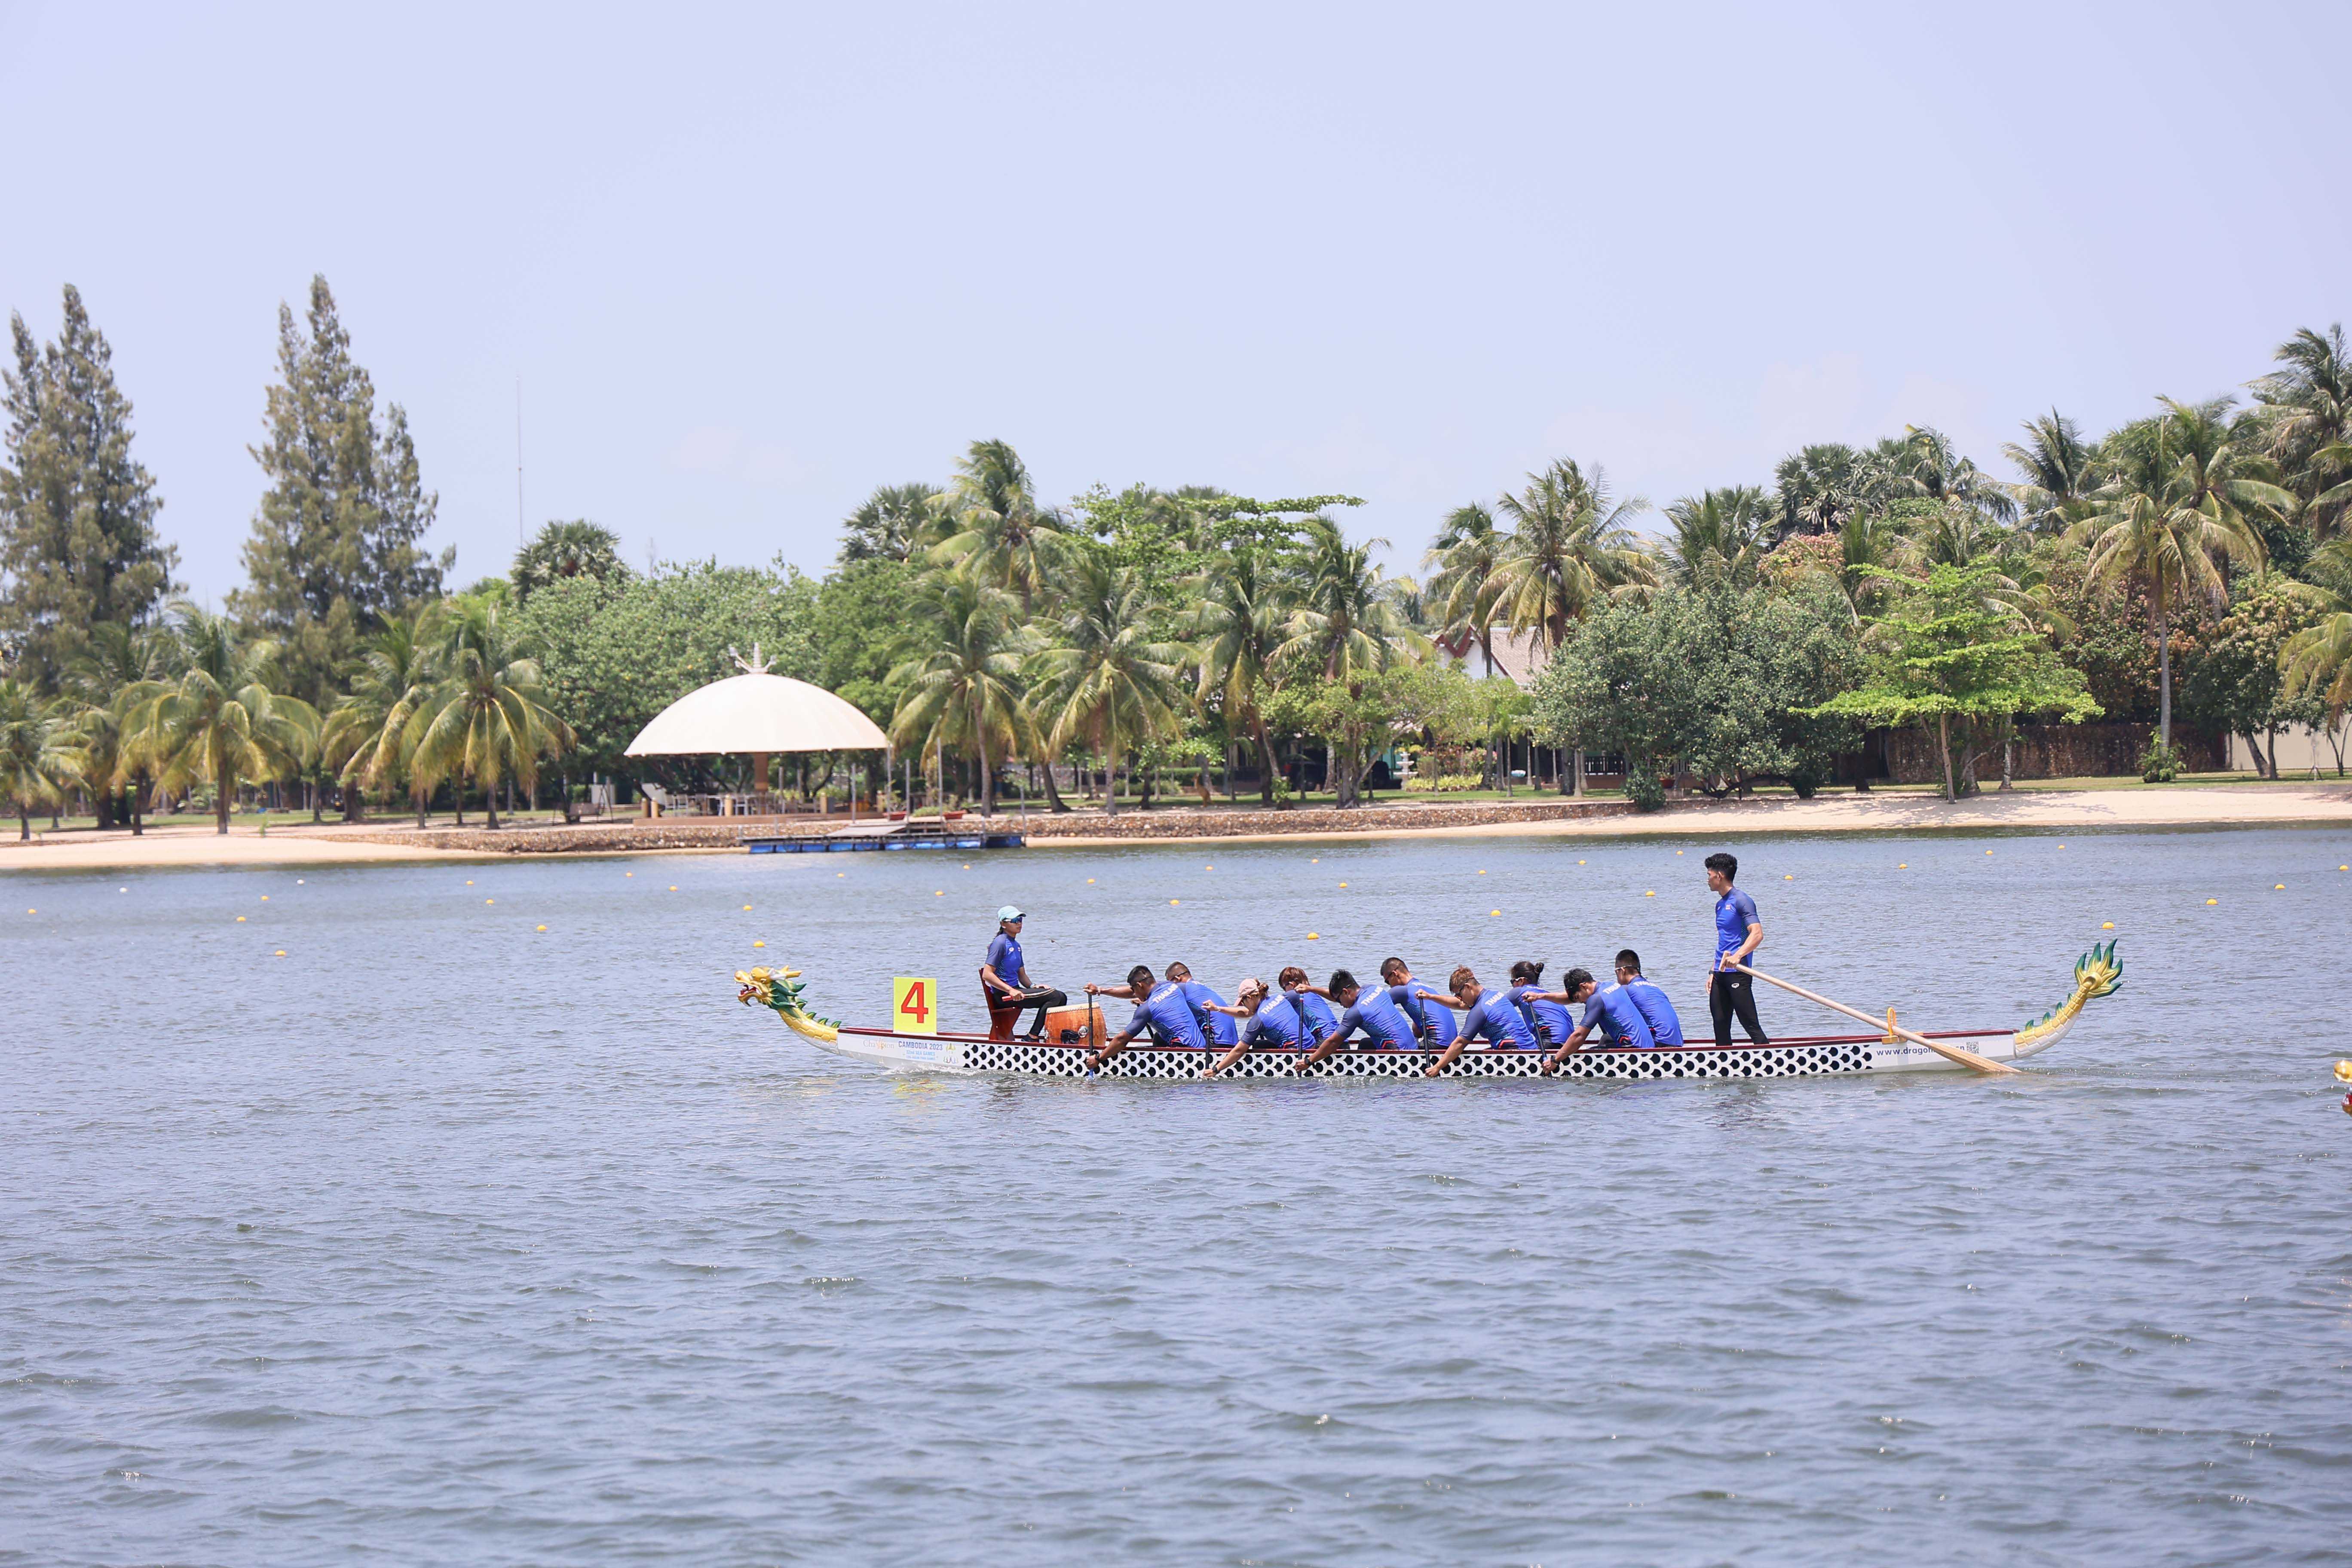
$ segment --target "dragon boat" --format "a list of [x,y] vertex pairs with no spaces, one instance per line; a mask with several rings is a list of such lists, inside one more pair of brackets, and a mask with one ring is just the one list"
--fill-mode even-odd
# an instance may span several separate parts
[[[1055,1038],[1034,1040],[948,1033],[923,1035],[835,1024],[811,1012],[796,969],[762,967],[735,973],[741,1004],[771,1009],[801,1037],[826,1051],[894,1070],[1055,1078],[1194,1080],[1213,1055],[1197,1048],[1134,1042],[1097,1067],[1089,1065],[1104,1029],[1099,1008],[1076,1013],[1083,1028],[1047,1026]],[[1892,1009],[1886,1033],[1793,1037],[1766,1046],[1696,1044],[1675,1047],[1582,1049],[1567,1057],[1552,1077],[1580,1080],[1739,1079],[1969,1069],[1924,1046],[1897,1037]],[[2094,946],[2074,966],[2073,993],[2064,1002],[2020,1029],[1932,1032],[1926,1037],[2002,1064],[2015,1063],[2047,1051],[2069,1032],[2087,1004],[2117,990],[2123,973],[2113,942]],[[1298,1049],[1265,1047],[1246,1054],[1219,1076],[1223,1079],[1406,1079],[1423,1076],[1435,1053],[1371,1048],[1341,1050],[1296,1075]],[[1450,1079],[1538,1079],[1548,1052],[1523,1049],[1470,1048],[1444,1070]]]

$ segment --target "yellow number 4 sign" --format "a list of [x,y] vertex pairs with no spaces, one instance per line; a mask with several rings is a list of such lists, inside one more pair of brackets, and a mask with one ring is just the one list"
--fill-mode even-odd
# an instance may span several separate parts
[[899,1033],[934,1035],[938,1032],[936,994],[936,982],[929,978],[894,977],[892,1013],[895,1030]]

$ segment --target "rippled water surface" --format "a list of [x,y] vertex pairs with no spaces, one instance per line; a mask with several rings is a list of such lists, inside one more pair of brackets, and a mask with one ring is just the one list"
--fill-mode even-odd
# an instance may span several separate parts
[[[2127,984],[2027,1075],[1688,1085],[1076,1083],[898,1078],[821,1055],[734,998],[727,972],[759,959],[803,965],[822,1010],[879,1022],[894,973],[944,977],[951,1026],[978,1019],[971,974],[1000,901],[1025,906],[1032,973],[1067,987],[1181,956],[1227,994],[1239,973],[1408,957],[1424,976],[1527,956],[1595,967],[1630,943],[1694,1018],[1710,925],[1697,841],[1472,840],[817,858],[744,857],[0,878],[0,1561],[33,1563],[625,1562],[1366,1563],[1907,1560],[2023,1563],[2337,1561],[2352,1533],[2352,1121],[2336,1109],[2352,834],[2319,832],[1754,839],[1738,845],[1768,928],[1767,967],[1929,1026],[2014,1026],[2064,997],[2071,961],[2113,921]],[[1768,994],[1766,1023],[1787,1033],[1834,1023]]]

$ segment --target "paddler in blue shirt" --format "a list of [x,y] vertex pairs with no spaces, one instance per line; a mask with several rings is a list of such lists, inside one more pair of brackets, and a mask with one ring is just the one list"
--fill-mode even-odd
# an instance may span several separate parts
[[1027,1039],[1042,1038],[1047,1013],[1068,1000],[1061,991],[1032,984],[1019,940],[1026,915],[1015,906],[1006,905],[998,910],[998,930],[990,943],[979,973],[991,1019],[991,1038],[1010,1039],[1022,1007],[1034,1005],[1036,1010]]
[[1426,1071],[1426,1077],[1438,1077],[1469,1045],[1484,1039],[1493,1048],[1534,1050],[1539,1047],[1528,1020],[1512,1002],[1507,991],[1486,992],[1470,967],[1458,966],[1449,978],[1451,994],[1420,991],[1419,997],[1464,1013],[1459,1037]]
[[1193,1008],[1180,986],[1171,982],[1156,982],[1150,967],[1139,964],[1130,970],[1126,986],[1110,991],[1089,982],[1085,992],[1091,997],[1111,993],[1136,997],[1135,1012],[1125,1028],[1087,1059],[1089,1069],[1097,1068],[1137,1037],[1149,1032],[1157,1043],[1205,1050],[1207,1045]]
[[1335,1026],[1304,1059],[1294,1065],[1293,1071],[1303,1071],[1322,1060],[1360,1029],[1371,1049],[1411,1050],[1418,1045],[1412,1021],[1390,996],[1386,987],[1360,987],[1349,971],[1334,971],[1328,986],[1331,1002],[1344,1008]]
[[[1384,960],[1381,967],[1381,981],[1389,996],[1410,1020],[1415,1037],[1424,1048],[1441,1048],[1452,1043],[1456,1032],[1450,1011],[1441,1009],[1433,1010],[1424,1005],[1408,966],[1402,958],[1393,956]],[[1330,998],[1328,987],[1309,985],[1307,990],[1318,997]]]
[[1656,1044],[1645,1019],[1621,985],[1601,988],[1588,970],[1572,968],[1564,978],[1564,991],[1559,994],[1570,1004],[1584,1005],[1581,1022],[1562,1046],[1549,1058],[1543,1069],[1547,1075],[1558,1068],[1566,1056],[1582,1048],[1587,1038],[1598,1028],[1611,1047],[1651,1047]]
[[1565,1040],[1572,1031],[1573,1023],[1564,1005],[1564,994],[1542,991],[1539,982],[1545,965],[1539,961],[1524,960],[1512,963],[1507,998],[1528,1022],[1540,1047],[1549,1048]]
[[1615,969],[1618,984],[1648,1024],[1656,1046],[1680,1048],[1685,1044],[1678,1015],[1664,990],[1643,976],[1640,954],[1627,948],[1615,956]]
[[1278,973],[1279,994],[1268,992],[1262,980],[1244,980],[1234,1005],[1216,1010],[1244,1019],[1235,1047],[1202,1072],[1205,1079],[1223,1071],[1249,1051],[1260,1047],[1307,1050],[1335,1026],[1337,1018],[1327,1003],[1311,989],[1308,975],[1299,966],[1287,966]]
[[[1234,1018],[1246,1016],[1226,1004],[1213,989],[1195,980],[1186,963],[1175,960],[1165,968],[1166,982],[1179,987],[1193,1013],[1202,1033],[1213,1046],[1231,1046],[1239,1037]],[[1127,985],[1096,988],[1093,994],[1132,999],[1136,994]]]

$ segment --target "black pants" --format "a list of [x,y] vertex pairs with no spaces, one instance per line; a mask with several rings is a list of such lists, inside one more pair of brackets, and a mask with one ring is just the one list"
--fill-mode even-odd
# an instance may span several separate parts
[[1048,1010],[1066,1005],[1068,999],[1062,991],[1043,987],[1034,987],[1024,990],[996,994],[991,1000],[992,1011],[1009,1010],[1017,1016],[1021,1008],[1034,1005],[1035,1011],[1027,1034],[1034,1036],[1043,1033]]
[[1759,1020],[1753,992],[1753,978],[1748,974],[1719,971],[1711,975],[1709,1000],[1716,1045],[1726,1047],[1731,1046],[1731,1022],[1735,1011],[1750,1041],[1758,1045],[1770,1044]]

